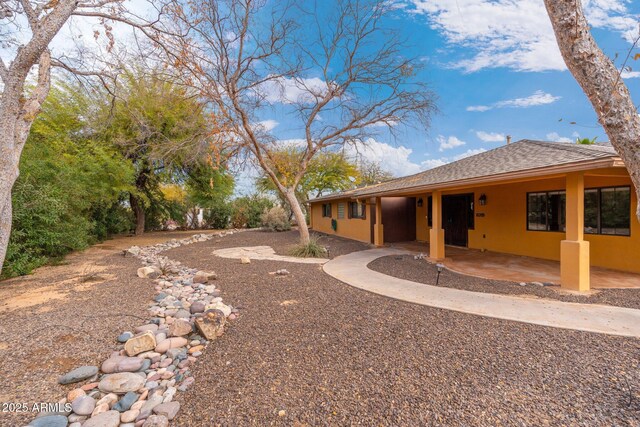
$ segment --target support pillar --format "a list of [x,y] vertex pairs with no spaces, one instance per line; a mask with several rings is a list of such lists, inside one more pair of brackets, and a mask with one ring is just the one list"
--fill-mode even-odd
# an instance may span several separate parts
[[584,173],[571,173],[566,176],[566,240],[561,241],[561,287],[568,290],[584,292],[590,290],[590,265],[589,242],[584,240]]
[[379,247],[384,246],[384,233],[382,221],[382,197],[376,197],[375,200],[376,206],[375,204],[376,212],[376,221],[374,227],[374,244]]
[[430,258],[434,260],[443,260],[445,257],[444,230],[442,228],[442,195],[440,191],[434,191],[432,194],[432,227],[430,231]]

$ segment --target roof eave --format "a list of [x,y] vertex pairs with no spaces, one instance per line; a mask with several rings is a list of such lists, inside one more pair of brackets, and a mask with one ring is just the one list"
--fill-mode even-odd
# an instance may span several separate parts
[[350,194],[338,194],[321,198],[310,200],[310,203],[341,199],[358,199],[367,197],[386,196],[401,196],[421,192],[427,192],[437,190],[444,190],[466,186],[476,186],[480,184],[492,184],[506,181],[519,180],[530,178],[537,178],[552,175],[589,170],[597,168],[618,167],[624,167],[624,164],[619,157],[608,157],[603,159],[584,161],[544,167],[519,171],[467,179],[451,181],[436,184],[420,185],[405,188],[381,191],[360,192],[356,191]]

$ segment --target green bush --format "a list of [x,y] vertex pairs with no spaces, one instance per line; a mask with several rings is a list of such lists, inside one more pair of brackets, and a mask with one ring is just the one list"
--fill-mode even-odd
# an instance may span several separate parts
[[262,222],[261,218],[264,211],[270,209],[275,205],[271,199],[261,196],[253,195],[251,196],[246,196],[235,199],[232,203],[232,208],[233,212],[231,216],[231,223],[234,228],[256,228],[261,226]]
[[327,252],[326,248],[319,244],[319,237],[315,235],[311,235],[309,244],[304,245],[300,244],[293,248],[290,252],[292,256],[299,257],[310,258],[308,257],[319,258],[323,258],[327,256]]
[[291,225],[289,221],[287,212],[280,206],[276,206],[268,210],[265,210],[261,216],[262,226],[272,231],[286,231],[291,229]]
[[230,223],[233,212],[233,207],[228,203],[222,201],[206,209],[204,217],[206,225],[211,228],[216,229],[224,229],[228,228]]

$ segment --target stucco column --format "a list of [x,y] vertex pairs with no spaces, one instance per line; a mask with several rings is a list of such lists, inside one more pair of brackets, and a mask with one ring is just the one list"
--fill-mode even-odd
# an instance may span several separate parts
[[441,260],[445,258],[444,230],[442,228],[442,195],[440,191],[434,191],[432,194],[432,226],[430,232],[430,258],[434,260]]
[[384,234],[382,220],[382,202],[381,204],[382,198],[377,196],[375,199],[376,206],[375,204],[376,212],[376,221],[374,227],[374,244],[377,246],[384,246]]
[[566,176],[566,240],[561,241],[561,286],[565,289],[584,292],[590,290],[590,273],[589,242],[584,240],[584,173],[571,173]]

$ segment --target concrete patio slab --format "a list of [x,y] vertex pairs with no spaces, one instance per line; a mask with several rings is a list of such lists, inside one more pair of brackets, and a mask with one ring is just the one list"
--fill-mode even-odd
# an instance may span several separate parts
[[265,260],[289,262],[293,263],[312,264],[324,264],[329,260],[325,258],[304,258],[289,256],[284,256],[276,254],[272,247],[268,246],[253,246],[251,247],[239,247],[214,250],[213,255],[224,258],[239,259],[244,257],[255,260]]
[[392,277],[369,269],[367,265],[376,259],[384,256],[410,254],[410,251],[388,248],[383,248],[356,252],[337,257],[323,265],[323,271],[346,284],[374,293],[405,301],[433,307],[496,318],[560,328],[632,337],[640,337],[640,310],[603,305],[570,303],[557,301],[534,299],[432,286]]
[[[516,255],[471,249],[446,246],[446,258],[442,262],[448,269],[461,274],[496,280],[505,280],[519,282],[538,282],[560,284],[560,263],[555,261]],[[591,289],[635,289],[640,288],[640,274],[614,270],[591,266]],[[429,254],[428,244],[413,242],[403,242],[389,246]]]

